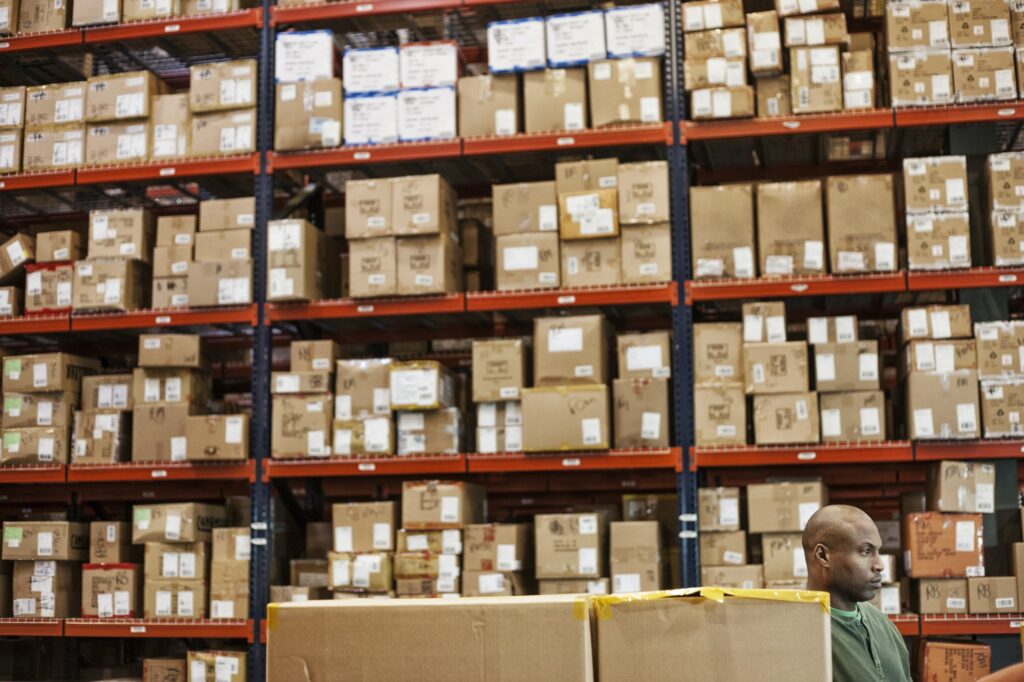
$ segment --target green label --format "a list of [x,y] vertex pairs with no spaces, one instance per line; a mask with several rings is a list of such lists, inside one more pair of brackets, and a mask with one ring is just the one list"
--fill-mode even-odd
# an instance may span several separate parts
[[5,373],[12,376],[12,378],[16,378],[20,377],[22,366],[22,361],[19,359],[5,359],[4,369]]
[[22,398],[19,396],[15,396],[13,397],[5,397],[4,402],[4,411],[8,412],[20,410],[22,406]]
[[151,509],[146,507],[138,508],[138,507],[134,509],[133,518],[136,525],[142,523],[149,523],[151,519]]
[[22,527],[5,525],[3,533],[4,541],[13,541],[20,542],[23,538],[23,531]]
[[3,435],[3,445],[4,449],[8,449],[12,447],[20,447],[21,434],[18,432],[5,432]]

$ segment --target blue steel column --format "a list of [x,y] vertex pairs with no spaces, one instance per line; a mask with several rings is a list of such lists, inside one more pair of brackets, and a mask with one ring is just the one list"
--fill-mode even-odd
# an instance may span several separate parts
[[[682,448],[683,470],[677,477],[677,487],[680,503],[680,567],[683,586],[696,586],[700,584],[696,524],[697,490],[696,473],[691,471],[689,449],[693,441],[692,346],[692,310],[682,300],[673,309],[673,375],[676,442]],[[673,140],[668,153],[670,176],[671,224],[673,251],[673,273],[679,289],[682,293],[691,271],[688,195],[688,172],[687,151],[680,134],[681,123],[685,118],[686,104],[680,76],[682,69],[682,38],[678,4],[670,1],[666,6],[666,58],[665,62],[666,113],[673,126]]]
[[257,144],[261,165],[255,179],[256,225],[253,237],[253,295],[258,309],[257,324],[253,334],[251,452],[255,462],[255,480],[251,487],[251,543],[249,609],[254,631],[248,659],[248,679],[252,682],[264,681],[266,674],[266,648],[260,643],[261,623],[266,617],[266,605],[269,600],[271,504],[269,484],[263,480],[264,462],[270,451],[270,416],[271,328],[266,322],[266,277],[267,225],[273,211],[273,177],[268,171],[269,152],[272,148],[274,92],[274,32],[270,19],[273,0],[261,0],[262,22],[258,57],[259,77],[257,104]]

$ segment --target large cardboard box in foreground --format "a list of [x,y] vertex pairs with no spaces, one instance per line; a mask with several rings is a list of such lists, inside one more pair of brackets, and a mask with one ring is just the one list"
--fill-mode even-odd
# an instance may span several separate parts
[[768,679],[795,682],[820,682],[831,679],[830,617],[825,593],[773,590],[760,593],[744,592],[742,597],[734,596],[728,589],[704,597],[703,588],[666,592],[659,598],[638,600],[627,596],[593,597],[597,638],[597,664],[603,681],[641,679],[650,682],[678,680],[682,669],[688,682]]
[[[340,670],[350,680],[444,679],[451,682],[514,678],[542,682],[589,682],[595,679],[589,616],[576,595],[468,598],[453,600],[353,600],[279,604],[269,606],[267,679],[272,682],[284,682],[301,679],[329,679]],[[402,655],[395,655],[394,642],[402,642]]]

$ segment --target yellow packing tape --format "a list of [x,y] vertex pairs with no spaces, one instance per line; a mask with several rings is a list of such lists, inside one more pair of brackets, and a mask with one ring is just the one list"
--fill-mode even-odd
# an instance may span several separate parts
[[268,632],[275,630],[278,624],[278,604],[272,603],[267,605],[267,626]]
[[573,602],[573,615],[576,620],[584,621],[588,619],[589,605],[587,598],[581,598]]
[[596,596],[590,598],[596,617],[600,620],[610,619],[612,606],[622,603],[669,598],[701,597],[723,604],[726,597],[780,601],[795,603],[818,603],[826,614],[830,613],[828,592],[801,590],[747,589],[715,587],[699,587],[682,589],[618,595]]

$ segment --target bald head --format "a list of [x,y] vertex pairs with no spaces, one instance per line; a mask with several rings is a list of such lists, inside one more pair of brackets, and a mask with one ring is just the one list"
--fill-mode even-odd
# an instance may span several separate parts
[[861,510],[855,507],[847,505],[830,505],[820,509],[809,518],[802,535],[802,543],[805,553],[810,554],[818,543],[831,548],[837,548],[853,541],[858,531],[867,526],[877,529],[871,518]]
[[879,555],[881,540],[877,527],[869,516],[857,508],[845,505],[830,505],[819,510],[809,518],[802,536],[802,542],[808,570],[808,589],[829,591],[834,607],[849,611],[859,602],[868,601],[874,597],[881,585],[882,564]]

